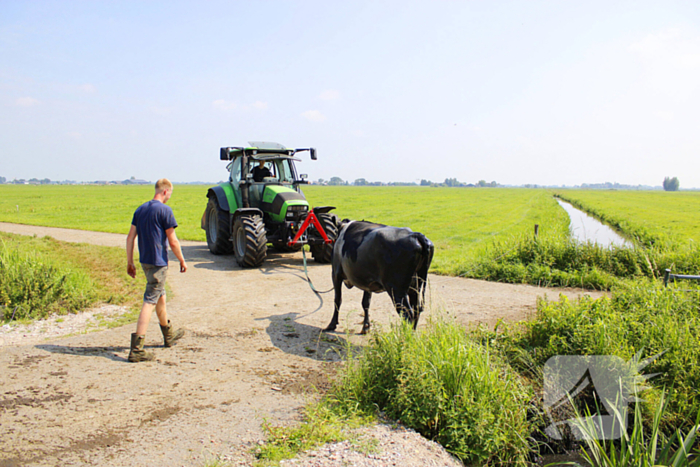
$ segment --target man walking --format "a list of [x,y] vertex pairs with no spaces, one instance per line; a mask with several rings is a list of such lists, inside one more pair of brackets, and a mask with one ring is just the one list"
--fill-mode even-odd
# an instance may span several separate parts
[[144,351],[145,336],[154,306],[159,320],[165,347],[169,347],[184,335],[183,329],[175,330],[167,318],[165,284],[168,266],[168,259],[166,239],[180,263],[180,273],[186,272],[187,266],[174,230],[178,226],[171,208],[165,204],[172,195],[173,185],[167,178],[156,181],[154,198],[140,206],[135,212],[127,239],[127,272],[133,279],[137,275],[133,259],[134,241],[137,237],[141,265],[147,279],[142,308],[138,319],[136,333],[131,334],[131,345],[128,360],[132,362],[150,361],[156,357],[151,353]]

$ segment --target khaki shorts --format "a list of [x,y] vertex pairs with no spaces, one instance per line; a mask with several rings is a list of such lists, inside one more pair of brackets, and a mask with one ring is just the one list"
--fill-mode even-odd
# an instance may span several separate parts
[[166,294],[165,289],[165,285],[167,274],[168,266],[156,266],[148,264],[142,264],[142,267],[147,279],[147,285],[143,300],[145,303],[156,304],[161,296],[165,297]]

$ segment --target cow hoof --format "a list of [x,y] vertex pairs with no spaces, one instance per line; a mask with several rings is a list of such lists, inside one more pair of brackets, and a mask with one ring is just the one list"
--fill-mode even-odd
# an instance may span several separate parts
[[367,327],[363,327],[360,333],[360,335],[365,335],[369,333],[370,328],[368,325]]
[[337,325],[329,325],[329,326],[322,330],[322,332],[332,332],[336,330]]

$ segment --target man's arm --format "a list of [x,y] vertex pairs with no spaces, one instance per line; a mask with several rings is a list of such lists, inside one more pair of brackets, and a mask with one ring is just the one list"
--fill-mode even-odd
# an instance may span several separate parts
[[175,228],[170,228],[166,230],[166,235],[171,249],[180,262],[180,272],[183,273],[187,271],[187,265],[185,261],[184,257],[182,253],[179,241],[176,236],[175,232]]
[[127,238],[126,248],[127,252],[127,272],[130,277],[135,278],[136,274],[136,270],[133,258],[135,238],[137,237],[137,232],[136,227],[132,224],[129,232]]

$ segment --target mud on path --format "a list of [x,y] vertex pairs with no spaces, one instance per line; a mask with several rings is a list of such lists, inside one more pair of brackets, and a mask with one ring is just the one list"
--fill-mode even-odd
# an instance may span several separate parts
[[[362,345],[368,337],[358,335],[362,322],[361,291],[344,289],[339,332],[320,334],[332,317],[332,293],[318,299],[305,281],[301,253],[270,253],[262,269],[239,269],[232,256],[211,256],[205,243],[181,241],[189,269],[184,275],[171,268],[168,280],[175,295],[167,301],[170,319],[187,333],[175,348],[164,349],[157,319],[153,316],[146,340],[158,359],[151,363],[127,364],[129,337],[136,325],[47,340],[39,343],[1,346],[0,356],[0,467],[25,465],[48,466],[98,465],[105,466],[173,465],[199,466],[218,456],[245,464],[252,461],[248,450],[264,437],[261,425],[266,420],[276,425],[296,421],[314,386],[323,390],[348,338],[351,345]],[[505,284],[430,275],[427,309],[420,323],[442,312],[465,324],[482,322],[493,326],[500,318],[509,321],[524,319],[535,310],[537,296],[581,295],[582,291]],[[0,230],[26,235],[49,235],[59,240],[125,247],[125,235],[0,223]],[[373,296],[370,318],[376,328],[399,320],[386,293]],[[331,289],[330,266],[310,262],[308,268],[310,277],[319,291]]]

